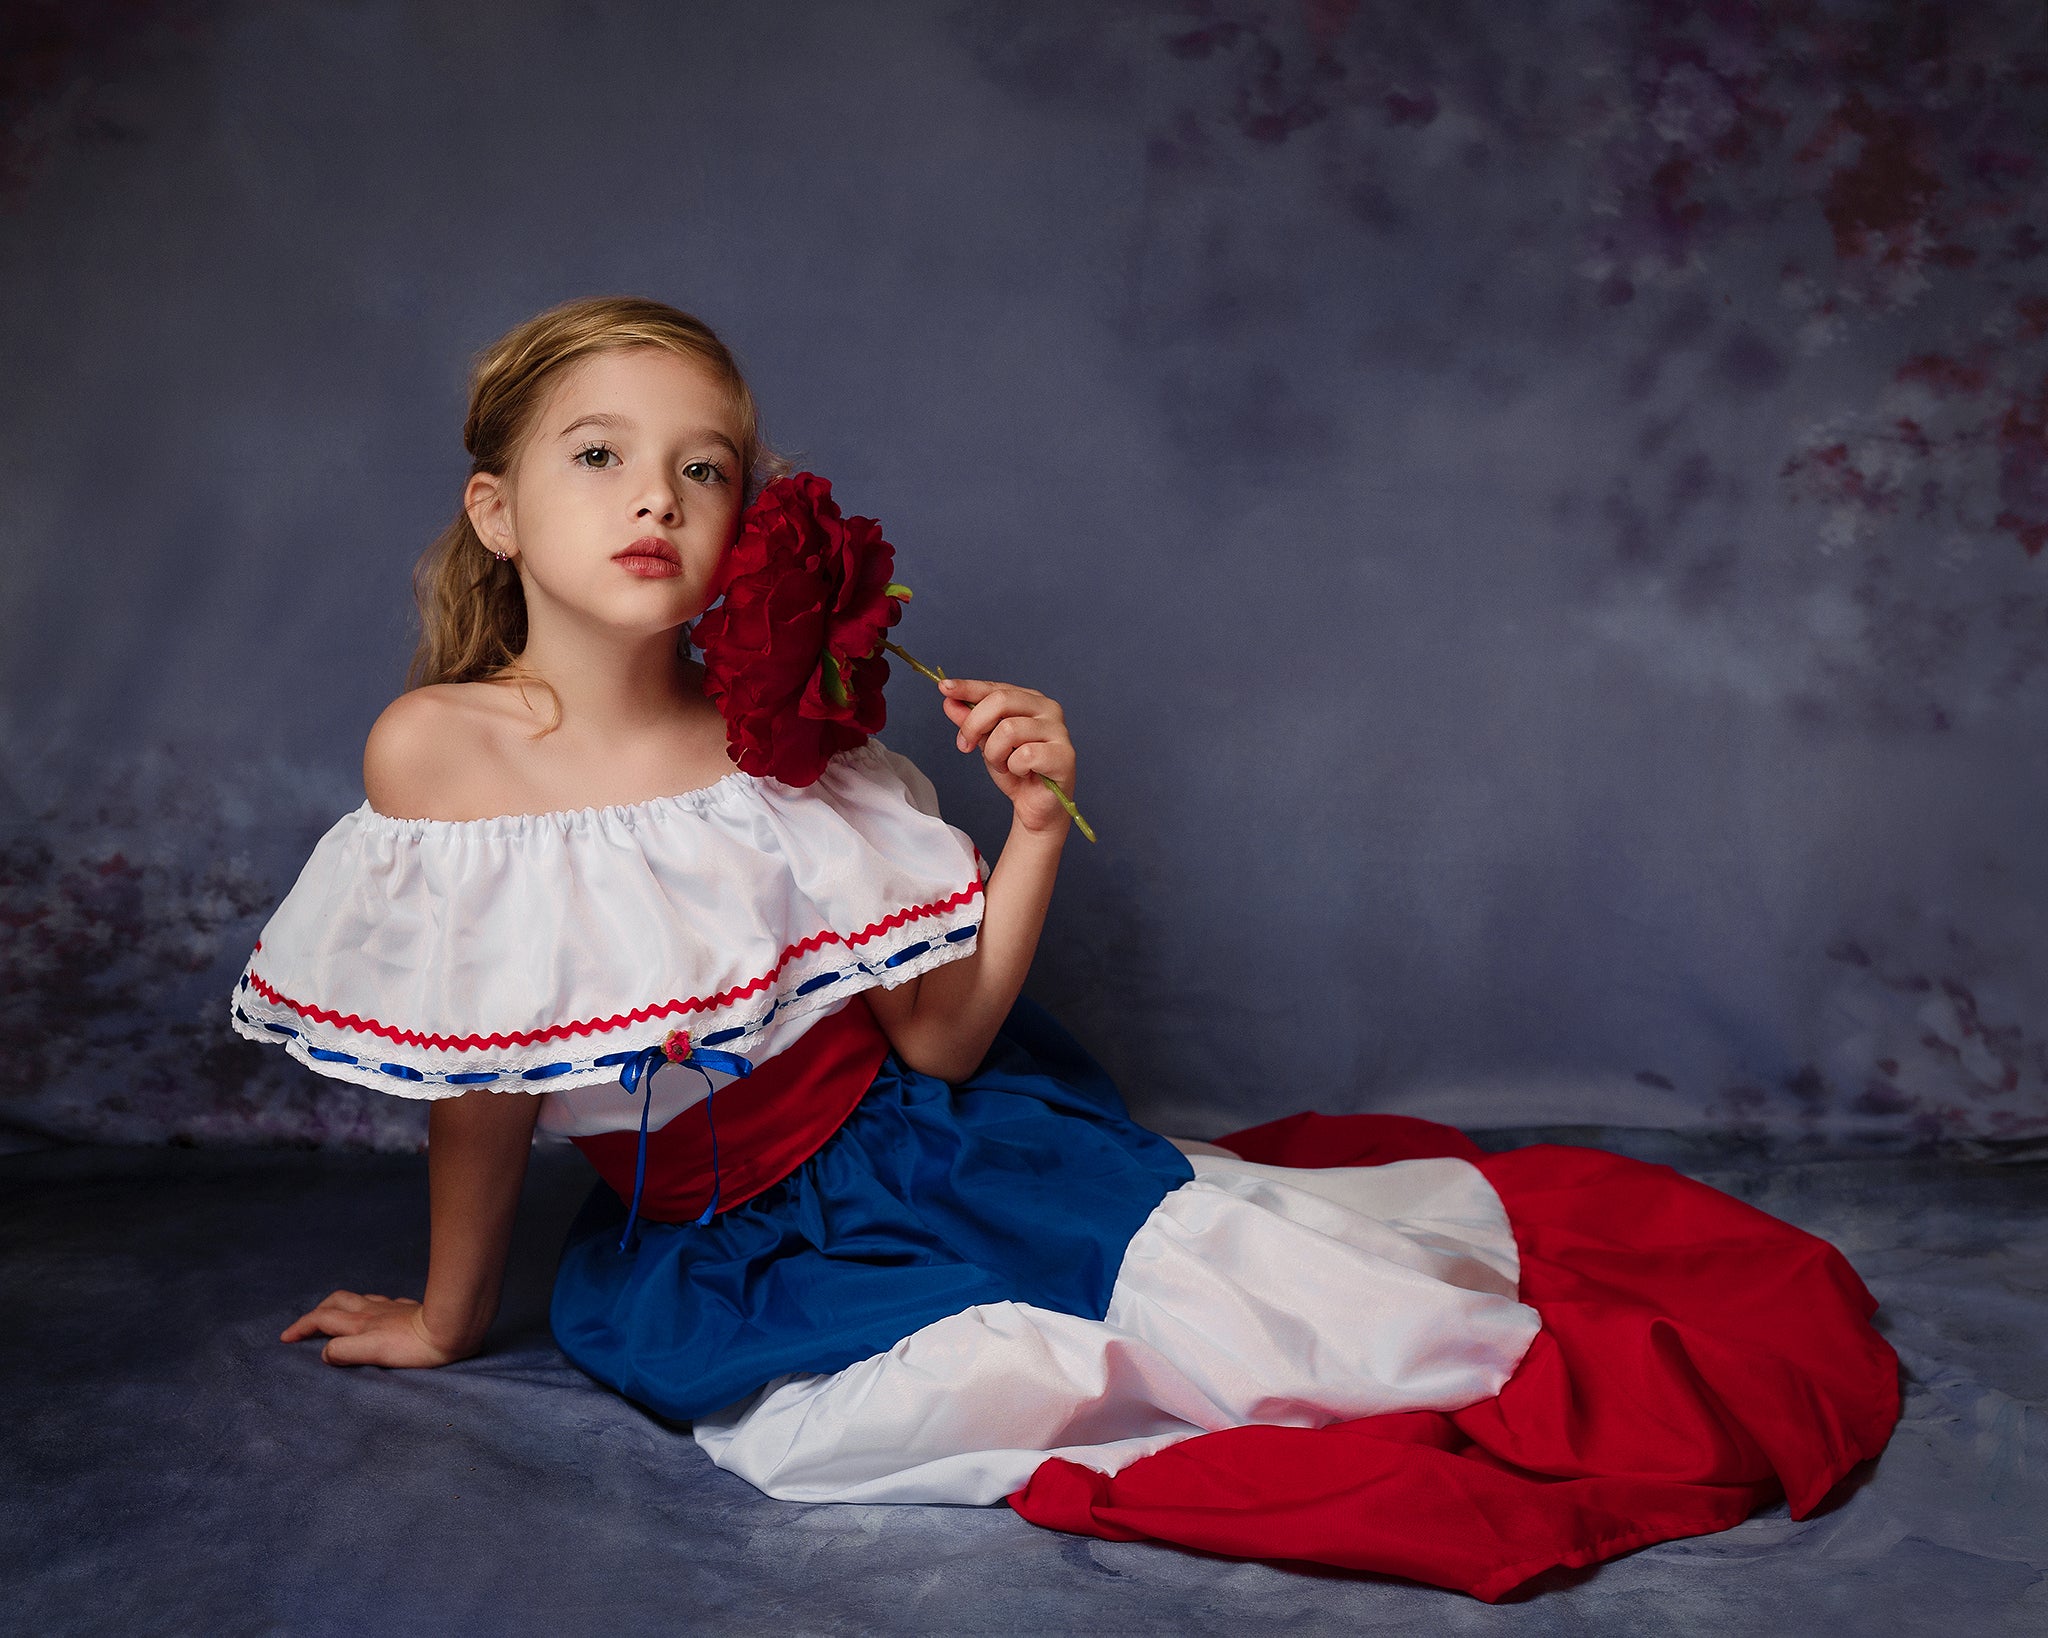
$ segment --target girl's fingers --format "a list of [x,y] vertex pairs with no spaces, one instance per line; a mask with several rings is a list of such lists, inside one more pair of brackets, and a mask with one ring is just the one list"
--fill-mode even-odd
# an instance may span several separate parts
[[359,1301],[355,1293],[337,1289],[312,1310],[300,1316],[280,1334],[280,1340],[290,1342],[325,1331],[322,1318],[331,1311],[341,1310],[347,1301]]
[[362,1363],[384,1363],[379,1357],[384,1351],[376,1339],[362,1335],[360,1330],[338,1335],[324,1346],[320,1356],[323,1362],[336,1365],[346,1365]]
[[1075,761],[1071,754],[1063,754],[1051,741],[1035,741],[1018,749],[1004,764],[1005,772],[1016,779],[1029,779],[1042,775],[1070,797],[1074,789]]
[[[320,1360],[331,1365],[440,1363],[417,1355],[436,1346],[411,1326],[411,1314],[421,1306],[415,1299],[393,1299],[378,1293],[337,1292],[319,1307],[293,1323],[281,1334],[284,1341],[294,1341],[318,1334],[331,1338],[320,1350]],[[393,1340],[394,1327],[404,1330],[403,1340]]]
[[979,747],[993,778],[1025,780],[1038,773],[1067,789],[1072,784],[1075,754],[1066,733],[1064,712],[1057,702],[1036,690],[977,679],[948,679],[945,706],[957,729],[957,744],[963,752]]
[[992,692],[983,695],[971,708],[958,725],[957,742],[962,751],[974,749],[984,736],[1004,714],[1001,696]]
[[423,1306],[413,1299],[382,1299],[379,1307],[348,1318],[321,1352],[323,1362],[339,1366],[370,1364],[395,1367],[423,1367],[448,1363],[463,1356],[445,1349],[417,1323]]
[[[961,750],[971,749],[996,722],[1011,716],[1039,716],[1055,724],[1064,724],[1064,708],[1039,690],[982,679],[952,678],[941,684],[948,716],[957,723]],[[963,708],[959,713],[951,709],[957,705]]]
[[[1074,757],[1073,749],[1062,727],[1036,718],[1014,717],[1004,719],[991,733],[984,746],[984,757],[991,768],[1005,768],[1014,773],[1027,769],[1047,772],[1059,782],[1070,778]],[[1027,747],[1033,748],[1026,764],[1020,764],[1014,759]]]
[[1071,789],[1075,759],[1069,754],[1063,754],[1051,740],[1033,740],[1018,747],[1005,759],[1003,765],[1008,772],[1019,777],[1040,773],[1046,774],[1064,787]]
[[280,1334],[280,1341],[293,1342],[318,1334],[334,1337],[354,1336],[373,1322],[377,1304],[389,1304],[393,1300],[377,1294],[338,1290],[333,1292],[315,1308],[297,1319]]
[[1004,717],[992,727],[982,745],[983,754],[993,760],[998,759],[1021,744],[1050,737],[1052,725],[1034,716],[1013,715]]
[[960,726],[959,738],[962,750],[973,748],[996,723],[1010,716],[1053,715],[1058,709],[1034,690],[1021,689],[1011,685],[996,685],[975,704]]

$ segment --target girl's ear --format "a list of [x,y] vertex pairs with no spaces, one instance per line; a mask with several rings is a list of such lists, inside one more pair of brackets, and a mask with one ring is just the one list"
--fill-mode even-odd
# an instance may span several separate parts
[[503,479],[495,474],[481,472],[471,475],[464,492],[464,507],[474,531],[485,548],[499,554],[510,554],[514,544],[507,506],[508,497]]

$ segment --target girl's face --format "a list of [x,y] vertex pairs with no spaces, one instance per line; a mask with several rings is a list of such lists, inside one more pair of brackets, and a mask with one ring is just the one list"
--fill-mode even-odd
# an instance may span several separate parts
[[474,475],[464,500],[485,547],[515,555],[533,619],[537,600],[589,621],[642,635],[675,628],[704,610],[722,555],[735,537],[743,500],[737,420],[724,385],[706,365],[659,347],[638,346],[588,356],[563,371],[544,400],[508,475]]

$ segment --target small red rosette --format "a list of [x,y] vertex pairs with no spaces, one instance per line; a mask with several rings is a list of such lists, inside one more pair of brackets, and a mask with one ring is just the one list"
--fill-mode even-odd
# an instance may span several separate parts
[[895,553],[873,518],[841,516],[826,479],[801,471],[768,483],[748,509],[723,561],[713,595],[723,599],[696,622],[694,636],[703,653],[706,692],[725,717],[732,760],[745,772],[801,787],[814,782],[834,755],[862,744],[884,726],[888,661],[880,655],[885,633],[901,616],[901,604],[889,593]]

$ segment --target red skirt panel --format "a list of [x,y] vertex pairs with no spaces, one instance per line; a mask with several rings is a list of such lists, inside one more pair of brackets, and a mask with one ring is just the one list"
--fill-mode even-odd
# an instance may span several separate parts
[[[839,1129],[871,1085],[891,1046],[864,999],[857,994],[844,1007],[812,1024],[798,1040],[715,1093],[711,1112],[700,1102],[648,1134],[646,1170],[639,1215],[667,1223],[694,1223],[711,1198],[713,1174],[711,1119],[716,1121],[720,1212],[736,1206],[774,1185],[802,1165]],[[573,1141],[624,1203],[632,1199],[640,1132],[633,1130],[574,1137]],[[663,1074],[693,1074],[673,1064]]]
[[1543,1570],[1594,1563],[1657,1541],[1729,1528],[1782,1494],[1794,1519],[1808,1516],[1852,1466],[1882,1451],[1900,1410],[1896,1354],[1868,1322],[1877,1305],[1846,1260],[1826,1242],[1672,1170],[1595,1150],[1545,1144],[1488,1157],[1453,1129],[1397,1117],[1306,1115],[1280,1120],[1218,1141],[1252,1161],[1291,1166],[1362,1165],[1437,1154],[1472,1160],[1500,1194],[1520,1247],[1522,1300],[1538,1310],[1544,1327],[1500,1395],[1453,1413],[1409,1412],[1305,1429],[1252,1426],[1193,1437],[1107,1476],[1061,1460],[1045,1462],[1010,1503],[1032,1523],[1107,1539],[1158,1539],[1238,1557],[1309,1561],[1410,1578],[1495,1600]]

